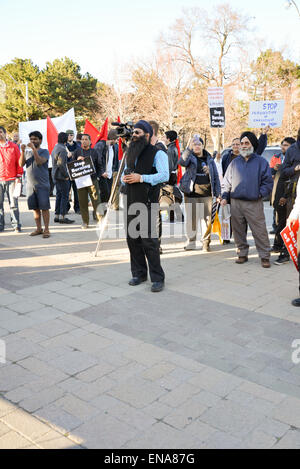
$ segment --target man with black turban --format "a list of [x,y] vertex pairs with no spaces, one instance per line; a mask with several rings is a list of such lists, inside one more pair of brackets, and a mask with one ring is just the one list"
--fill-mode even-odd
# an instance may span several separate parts
[[256,154],[258,146],[258,138],[251,132],[244,132],[241,136],[241,147],[240,154],[230,165],[226,173],[224,180],[224,190],[222,203],[222,207],[231,202],[232,228],[238,255],[237,264],[243,264],[248,262],[249,245],[247,242],[247,226],[250,226],[261,261],[263,268],[270,268],[270,253],[271,249],[266,224],[264,212],[263,198],[269,196],[273,187],[273,181],[270,168],[267,161],[263,158]]
[[153,129],[147,121],[141,120],[134,127],[133,137],[126,154],[126,167],[123,180],[125,184],[127,228],[127,242],[130,252],[132,278],[129,283],[133,287],[147,281],[148,267],[152,284],[152,292],[160,292],[164,289],[165,275],[161,266],[157,226],[157,220],[159,208],[159,197],[161,184],[169,180],[169,167],[167,153],[150,144],[153,133]]

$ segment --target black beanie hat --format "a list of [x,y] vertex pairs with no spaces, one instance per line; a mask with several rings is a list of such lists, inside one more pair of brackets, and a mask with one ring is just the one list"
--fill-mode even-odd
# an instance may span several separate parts
[[178,135],[176,131],[170,130],[172,131],[167,131],[165,134],[168,139],[172,142],[176,141],[178,137]]
[[248,138],[252,145],[254,149],[254,151],[255,153],[257,149],[259,144],[258,140],[255,134],[251,132],[247,131],[241,134],[240,140],[242,141],[243,138]]
[[153,129],[151,125],[146,121],[144,120],[140,120],[135,124],[134,129],[139,129],[143,130],[146,134],[150,134],[150,138],[152,138],[153,134]]

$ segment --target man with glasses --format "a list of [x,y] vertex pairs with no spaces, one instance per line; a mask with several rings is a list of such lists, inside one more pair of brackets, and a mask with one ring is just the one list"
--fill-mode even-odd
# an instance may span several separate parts
[[156,228],[159,205],[160,184],[169,181],[169,167],[167,154],[154,146],[150,143],[153,135],[153,130],[150,124],[141,119],[135,126],[133,137],[127,151],[126,160],[126,168],[122,179],[125,186],[126,201],[127,241],[130,253],[131,263],[131,269],[133,277],[128,285],[135,286],[147,281],[148,265],[152,284],[151,292],[160,292],[164,289],[165,275],[161,266],[158,236]]

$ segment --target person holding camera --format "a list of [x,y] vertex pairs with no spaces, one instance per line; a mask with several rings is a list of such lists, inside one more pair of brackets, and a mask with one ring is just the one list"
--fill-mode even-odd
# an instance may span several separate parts
[[154,146],[150,143],[153,135],[153,129],[147,121],[141,120],[134,126],[132,140],[127,150],[126,159],[126,168],[122,179],[125,186],[127,242],[130,253],[131,269],[133,277],[129,283],[133,287],[147,281],[148,266],[152,285],[152,292],[162,292],[165,282],[165,275],[161,266],[157,227],[157,220],[159,205],[160,184],[169,181],[169,167],[167,154]]
[[220,197],[221,193],[221,188],[217,168],[213,159],[209,153],[204,148],[204,141],[196,134],[190,141],[187,148],[179,161],[180,165],[187,169],[180,183],[180,188],[185,195],[187,234],[188,242],[185,248],[186,251],[196,250],[196,243],[199,220],[201,224],[203,249],[206,253],[210,250],[211,234],[208,229],[211,221],[212,205],[213,197]]

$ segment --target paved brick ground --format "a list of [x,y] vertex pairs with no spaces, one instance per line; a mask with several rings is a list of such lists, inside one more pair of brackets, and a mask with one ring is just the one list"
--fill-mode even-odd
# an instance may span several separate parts
[[[53,226],[50,241],[27,236],[33,229],[32,217],[21,200],[24,232],[16,236],[9,228],[0,235],[0,339],[6,347],[6,364],[0,364],[0,448],[249,448],[300,448],[300,367],[292,362],[292,342],[300,337],[300,313],[289,304],[297,294],[297,274],[292,264],[263,271],[252,247],[250,262],[244,266],[234,265],[235,253],[233,245],[221,247],[214,241],[211,253],[205,254],[200,251],[188,253],[183,252],[182,224],[176,224],[173,235],[164,239],[163,263],[167,277],[166,291],[159,295],[150,294],[150,282],[134,289],[127,285],[129,277],[128,252],[123,238],[121,220],[111,219],[110,234],[120,229],[121,239],[105,239],[98,259],[93,257],[97,237],[95,229],[83,233],[80,228],[80,217],[76,216],[76,224],[69,227]],[[266,206],[267,218],[271,220],[271,210]],[[170,226],[166,222],[164,226],[165,234]]]

